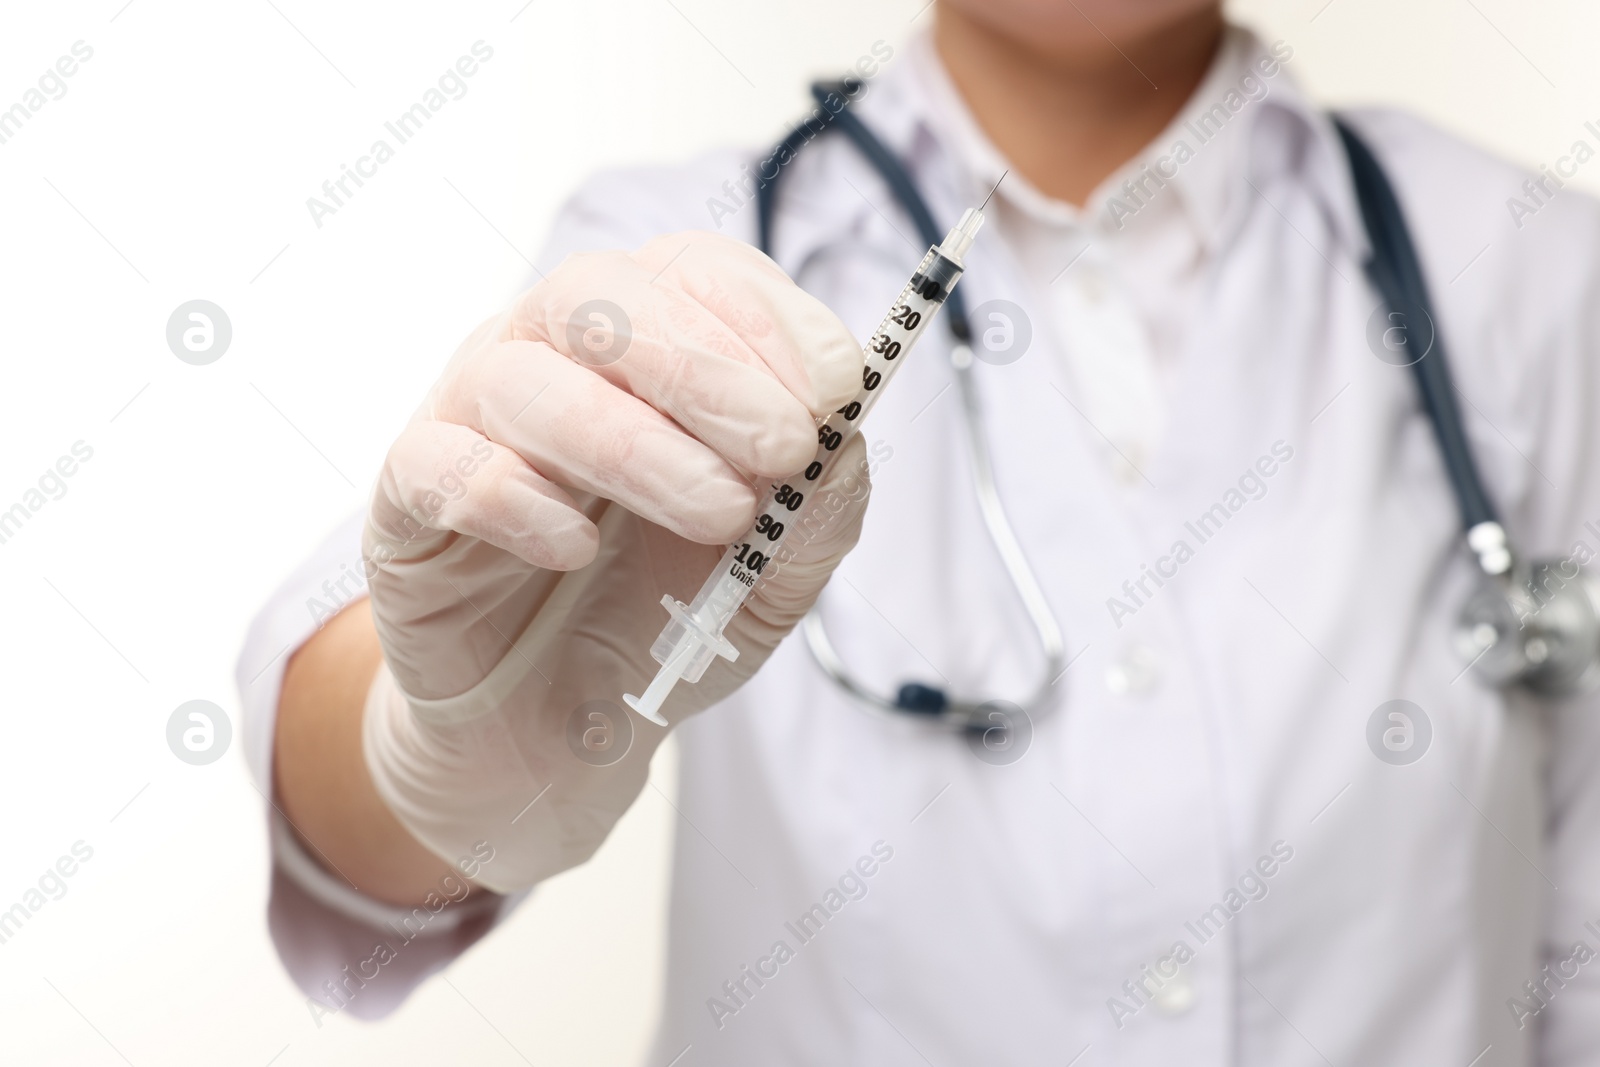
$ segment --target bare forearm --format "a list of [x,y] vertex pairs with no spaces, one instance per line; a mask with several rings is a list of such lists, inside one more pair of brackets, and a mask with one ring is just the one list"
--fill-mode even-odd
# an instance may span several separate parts
[[394,818],[375,790],[362,753],[362,715],[367,692],[382,656],[366,599],[346,608],[294,654],[288,665],[279,704],[275,743],[276,802],[309,850],[326,867],[371,897],[397,904],[419,903],[452,869],[422,845]]

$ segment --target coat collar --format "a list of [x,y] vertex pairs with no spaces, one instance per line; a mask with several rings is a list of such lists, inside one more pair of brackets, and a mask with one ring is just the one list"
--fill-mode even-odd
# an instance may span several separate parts
[[[1230,25],[1207,76],[1171,123],[1140,152],[1101,183],[1081,208],[1047,196],[1013,171],[999,191],[1020,213],[1048,224],[1081,226],[1111,237],[1125,228],[1157,224],[1175,208],[1195,230],[1208,255],[1221,251],[1255,198],[1276,199],[1272,187],[1285,177],[1309,187],[1346,252],[1358,260],[1368,255],[1368,244],[1341,143],[1329,115],[1311,101],[1289,68],[1294,52],[1284,41],[1267,45],[1246,28]],[[904,161],[942,225],[982,198],[1010,166],[972,115],[938,57],[929,35],[921,31],[907,42],[852,107],[880,139]],[[803,177],[785,182],[781,247],[784,259],[798,263],[824,244],[893,229],[889,242],[909,241],[920,254],[922,247],[884,184],[843,138],[832,136],[808,149],[814,160],[800,160]],[[1144,209],[1171,197],[1159,211]]]

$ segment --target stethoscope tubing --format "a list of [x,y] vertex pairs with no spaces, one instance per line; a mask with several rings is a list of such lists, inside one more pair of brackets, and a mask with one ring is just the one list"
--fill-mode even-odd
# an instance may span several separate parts
[[[1424,412],[1431,423],[1458,508],[1466,540],[1502,608],[1516,601],[1518,576],[1529,574],[1529,566],[1515,556],[1483,482],[1464,429],[1438,323],[1413,240],[1391,183],[1370,147],[1337,116],[1333,121],[1345,149],[1372,252],[1363,264],[1368,280],[1394,313],[1423,315],[1432,331],[1432,347],[1411,364]],[[1046,666],[1040,680],[1021,708],[1032,719],[1051,708],[1054,687],[1069,667],[1062,630],[1021,547],[999,497],[980,399],[972,368],[971,329],[960,292],[954,292],[945,310],[953,342],[951,357],[961,405],[965,447],[985,528],[1035,629]],[[848,80],[811,86],[820,111],[790,133],[772,154],[783,162],[773,176],[757,181],[758,233],[761,248],[770,254],[778,178],[803,144],[832,128],[844,134],[880,174],[927,244],[938,244],[939,233],[929,208],[907,171],[893,153],[846,107],[861,83]],[[1600,649],[1586,634],[1600,625],[1600,580],[1585,572],[1561,611],[1548,620],[1548,635],[1572,662],[1524,664],[1503,678],[1485,676],[1488,685],[1518,685],[1557,696],[1600,680]],[[814,607],[801,626],[810,652],[826,676],[865,707],[896,716],[912,713],[930,721],[968,729],[986,727],[997,701],[975,702],[953,699],[941,689],[911,684],[893,701],[871,691],[854,677],[829,639],[819,609]],[[919,691],[919,700],[907,700],[907,689]]]

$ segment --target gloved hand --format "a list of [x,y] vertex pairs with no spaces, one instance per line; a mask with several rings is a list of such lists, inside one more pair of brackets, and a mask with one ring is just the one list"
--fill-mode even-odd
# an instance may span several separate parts
[[[657,670],[649,648],[669,618],[659,602],[665,592],[686,599],[698,589],[728,543],[747,531],[766,486],[807,466],[816,448],[816,419],[844,405],[860,387],[863,362],[858,342],[826,307],[794,285],[770,259],[744,244],[703,232],[660,237],[636,251],[576,255],[467,339],[388,454],[363,535],[373,615],[386,660],[368,694],[363,737],[365,757],[380,796],[412,834],[449,863],[488,840],[495,853],[476,881],[499,892],[522,888],[587,859],[644,786],[650,756],[665,732],[624,708],[621,694],[641,691]],[[856,541],[866,492],[864,456],[859,438],[845,447],[813,499],[829,519],[751,598],[725,631],[740,657],[716,661],[698,684],[680,684],[661,710],[674,723],[727,696],[756,671],[812,604],[837,563]],[[568,740],[609,730],[633,737],[626,755],[608,766]]]

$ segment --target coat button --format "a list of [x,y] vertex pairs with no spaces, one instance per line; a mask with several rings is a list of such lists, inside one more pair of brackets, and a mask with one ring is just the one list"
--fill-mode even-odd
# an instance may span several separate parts
[[1197,998],[1196,991],[1188,973],[1181,971],[1157,990],[1153,1001],[1159,1012],[1171,1018],[1181,1015],[1192,1009]]
[[1105,679],[1108,690],[1115,696],[1142,696],[1154,690],[1160,682],[1160,663],[1154,651],[1143,645],[1133,645],[1126,649],[1120,657],[1107,667]]

